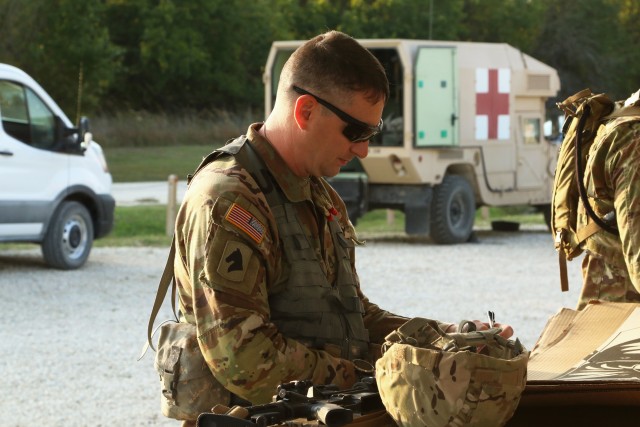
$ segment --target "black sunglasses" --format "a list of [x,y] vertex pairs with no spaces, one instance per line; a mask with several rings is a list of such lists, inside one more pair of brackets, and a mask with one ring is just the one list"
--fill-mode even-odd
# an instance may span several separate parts
[[293,90],[299,94],[312,96],[316,101],[328,109],[332,112],[347,124],[343,131],[343,135],[351,142],[363,142],[368,140],[382,131],[383,123],[382,118],[377,126],[372,126],[353,117],[321,98],[309,92],[294,85]]

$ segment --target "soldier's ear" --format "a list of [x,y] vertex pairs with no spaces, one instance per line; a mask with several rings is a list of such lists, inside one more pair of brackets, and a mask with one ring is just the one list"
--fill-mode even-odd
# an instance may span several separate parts
[[303,130],[307,129],[309,121],[311,120],[312,114],[314,110],[318,105],[317,101],[313,97],[309,95],[300,95],[296,100],[294,104],[294,118],[299,128]]

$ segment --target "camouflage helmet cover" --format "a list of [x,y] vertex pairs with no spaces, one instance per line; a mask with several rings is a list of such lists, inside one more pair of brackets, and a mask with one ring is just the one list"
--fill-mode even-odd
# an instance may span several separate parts
[[436,321],[415,317],[387,336],[383,349],[384,355],[376,362],[376,378],[382,400],[387,410],[400,427],[412,427],[422,425],[430,427],[451,426],[502,426],[511,418],[518,404],[526,382],[526,370],[529,354],[519,342],[505,339],[499,335],[500,329],[447,334],[440,329]]

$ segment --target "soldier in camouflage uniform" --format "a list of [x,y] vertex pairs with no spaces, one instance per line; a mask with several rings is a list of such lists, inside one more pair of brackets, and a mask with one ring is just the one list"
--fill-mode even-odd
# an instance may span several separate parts
[[[619,235],[618,237],[601,229],[582,243],[586,253],[582,262],[583,278],[583,287],[580,298],[578,308],[583,308],[591,300],[602,300],[622,302],[640,302],[640,221],[640,124],[635,117],[620,117],[601,127],[589,153],[584,178],[585,187],[594,212],[601,218],[614,213]],[[577,222],[578,229],[584,227],[592,220],[585,211],[584,206],[580,205]],[[624,105],[638,105],[639,90],[626,101]]]
[[[215,378],[235,396],[257,405],[270,401],[278,385],[287,381],[309,379],[318,384],[334,383],[341,388],[351,386],[360,376],[353,362],[359,359],[375,362],[376,354],[370,350],[370,343],[382,344],[387,334],[402,325],[407,319],[387,312],[370,302],[361,291],[355,269],[354,248],[359,243],[342,200],[322,177],[333,176],[354,157],[364,158],[368,151],[368,140],[382,128],[382,110],[389,93],[387,77],[381,65],[371,53],[347,35],[333,31],[316,37],[299,48],[286,63],[281,75],[274,108],[266,122],[250,125],[245,139],[235,141],[242,146],[238,155],[222,154],[198,172],[190,183],[177,219],[175,271],[182,320],[197,325],[200,348]],[[264,167],[257,167],[240,154],[253,151]]]

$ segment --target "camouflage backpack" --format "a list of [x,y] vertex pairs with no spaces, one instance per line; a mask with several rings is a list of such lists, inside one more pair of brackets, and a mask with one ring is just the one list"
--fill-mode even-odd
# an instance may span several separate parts
[[[388,412],[400,427],[426,426],[430,427],[459,426],[502,426],[510,419],[515,411],[526,383],[527,364],[529,354],[519,342],[505,339],[498,334],[502,329],[494,328],[488,330],[446,334],[440,329],[436,321],[415,317],[387,336],[383,349],[383,356],[376,362],[376,378],[381,398]],[[465,323],[475,329],[473,322],[462,322],[460,329]]]
[[170,251],[158,288],[151,314],[148,322],[147,341],[138,360],[142,359],[149,347],[156,351],[151,338],[155,334],[152,330],[155,319],[170,287],[172,288],[171,306],[175,320],[168,320],[161,323],[156,330],[160,331],[154,363],[160,382],[160,395],[161,411],[164,416],[179,420],[196,420],[199,414],[210,411],[215,404],[229,405],[231,394],[215,378],[209,368],[199,347],[196,326],[192,324],[179,321],[175,305],[176,284],[173,279],[175,251],[175,236],[171,243]]
[[[590,89],[585,89],[556,104],[565,114],[565,122],[563,128],[564,137],[561,145],[555,174],[551,207],[551,230],[554,236],[555,247],[559,254],[561,287],[563,291],[568,291],[568,282],[566,266],[566,260],[571,260],[582,253],[581,244],[585,239],[602,229],[617,235],[614,211],[601,218],[596,215],[587,199],[583,177],[587,154],[602,126],[612,119],[619,117],[640,115],[640,108],[635,106],[624,106],[622,101],[614,102],[604,94],[593,94]],[[587,227],[577,229],[578,206],[582,203],[586,212],[592,220]]]

